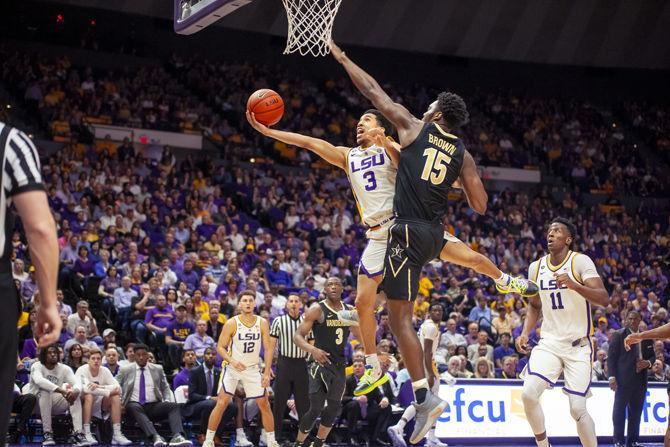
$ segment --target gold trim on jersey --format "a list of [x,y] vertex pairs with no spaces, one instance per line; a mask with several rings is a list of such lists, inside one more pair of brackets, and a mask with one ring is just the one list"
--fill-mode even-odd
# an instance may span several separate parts
[[445,136],[450,138],[457,139],[458,137],[450,133],[449,133],[442,129],[440,125],[434,122],[435,127]]
[[[411,277],[411,269],[409,268],[407,269],[408,277],[407,281],[408,287],[408,301],[410,301],[412,300],[412,296]],[[407,259],[406,257],[405,261]]]
[[550,271],[554,272],[558,270],[564,266],[570,259],[572,253],[569,249],[568,253],[565,258],[561,263],[560,265],[556,266],[553,265],[551,261],[551,254],[547,254],[547,266]]
[[[322,300],[321,302],[332,312],[336,314],[337,314],[338,311],[333,309],[333,308],[329,306],[326,300]],[[339,310],[342,310],[346,309],[346,308],[342,302],[342,309]]]
[[344,169],[347,177],[351,186],[352,195],[353,195],[358,212],[361,219],[361,222],[365,223],[363,216],[362,207],[361,209],[360,203],[356,195],[355,191],[353,187],[353,183],[349,171],[349,158],[350,152],[355,148],[349,148],[346,154],[345,159],[346,164]]
[[539,275],[539,274],[541,267],[542,262],[542,258],[538,261],[537,266],[536,272],[534,275],[533,282],[536,282]]
[[574,261],[577,256],[580,253],[574,252],[573,253],[573,254],[571,262],[571,272],[575,280],[582,285],[584,285],[584,283],[580,275],[577,274],[574,269]]
[[254,320],[251,326],[247,325],[242,319],[240,315],[236,316],[239,322],[247,328],[251,329],[252,328],[255,326],[258,321],[259,316],[255,315],[254,316]]
[[409,248],[410,244],[409,239],[409,235],[408,226],[409,225],[405,224],[405,228],[406,244],[406,249]]

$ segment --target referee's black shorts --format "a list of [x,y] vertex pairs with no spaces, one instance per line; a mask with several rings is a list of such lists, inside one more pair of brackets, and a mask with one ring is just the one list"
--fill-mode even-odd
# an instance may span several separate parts
[[456,238],[445,231],[443,225],[439,222],[431,222],[420,220],[413,220],[398,218],[390,229],[387,244],[387,249],[384,262],[384,275],[381,287],[388,299],[414,301],[418,292],[421,270],[427,263],[439,257],[441,250],[448,241],[458,242]]

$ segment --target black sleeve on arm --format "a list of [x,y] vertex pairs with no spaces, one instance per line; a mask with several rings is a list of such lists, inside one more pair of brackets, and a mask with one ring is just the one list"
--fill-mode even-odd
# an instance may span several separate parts
[[622,343],[622,336],[621,332],[617,331],[613,334],[609,345],[608,352],[607,360],[608,372],[609,377],[617,377],[617,365]]

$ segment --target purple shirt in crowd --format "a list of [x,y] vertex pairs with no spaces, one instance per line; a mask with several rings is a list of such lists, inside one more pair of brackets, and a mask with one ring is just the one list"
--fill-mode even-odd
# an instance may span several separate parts
[[195,328],[194,324],[187,320],[182,323],[178,322],[175,318],[167,327],[166,337],[168,335],[172,337],[173,340],[177,341],[184,342],[189,335],[195,332]]
[[147,311],[145,318],[145,323],[151,323],[156,326],[160,328],[167,328],[170,323],[175,319],[175,315],[173,310],[168,306],[163,308],[159,308],[156,306]]

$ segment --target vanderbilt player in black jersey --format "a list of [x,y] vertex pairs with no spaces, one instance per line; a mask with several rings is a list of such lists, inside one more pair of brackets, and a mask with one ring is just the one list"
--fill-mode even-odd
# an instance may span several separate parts
[[420,120],[415,117],[402,105],[394,102],[372,77],[350,60],[338,46],[331,42],[331,50],[334,57],[344,67],[354,84],[397,129],[401,146],[394,204],[396,219],[390,230],[386,253],[384,278],[381,286],[388,299],[390,324],[411,377],[416,400],[415,405],[417,410],[415,428],[409,440],[413,445],[422,439],[448,404],[431,393],[425,376],[421,346],[412,322],[413,302],[417,293],[421,270],[427,263],[436,258],[472,269],[493,279],[500,293],[516,292],[524,296],[532,296],[538,292],[537,285],[523,278],[513,278],[499,270],[487,257],[475,251],[444,230],[442,220],[448,207],[448,193],[452,187],[462,187],[471,208],[479,214],[485,213],[488,199],[473,158],[465,148],[460,138],[452,133],[469,119],[467,109],[461,97],[453,93],[441,92]]
[[[345,350],[350,330],[359,341],[360,335],[357,327],[350,327],[338,318],[338,312],[348,307],[341,302],[343,287],[339,278],[331,277],[326,281],[324,292],[326,299],[310,307],[305,314],[304,319],[295,333],[293,339],[296,344],[311,355],[312,362],[309,368],[309,390],[310,410],[300,419],[296,446],[321,447],[328,435],[335,420],[341,411],[342,399],[346,385],[345,369],[346,365]],[[305,442],[319,414],[321,418],[316,439],[312,442]],[[311,330],[314,337],[314,345],[307,342],[306,337]],[[327,408],[323,408],[327,399]]]

